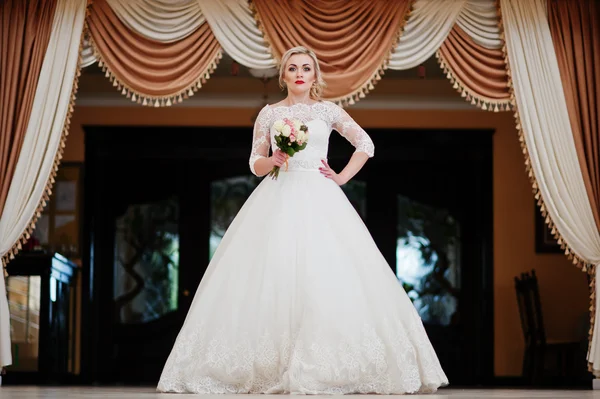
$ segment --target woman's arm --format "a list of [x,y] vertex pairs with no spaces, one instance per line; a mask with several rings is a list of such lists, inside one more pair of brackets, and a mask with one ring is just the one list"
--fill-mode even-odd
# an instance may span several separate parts
[[346,166],[339,174],[334,172],[328,165],[327,161],[322,160],[323,166],[324,167],[320,168],[322,174],[331,179],[335,181],[340,186],[345,184],[353,178],[362,168],[366,162],[370,158],[365,152],[354,152],[354,153]]
[[252,173],[257,176],[263,176],[267,173],[266,166],[269,162],[268,156],[270,147],[270,120],[272,115],[272,111],[268,105],[261,109],[254,124],[252,147],[249,162],[249,166]]
[[319,169],[325,176],[332,179],[339,185],[345,184],[355,176],[361,169],[369,158],[374,157],[374,144],[369,136],[350,116],[346,111],[331,102],[333,116],[332,127],[350,142],[356,149],[345,168],[338,174],[330,168],[327,162],[323,160],[323,167]]
[[285,161],[285,155],[280,150],[276,150],[272,156],[268,157],[270,146],[270,125],[273,111],[267,104],[259,113],[254,126],[252,148],[249,163],[250,169],[254,175],[261,177],[269,173],[274,166],[281,166]]
[[265,175],[269,173],[273,168],[275,166],[281,167],[285,163],[286,155],[281,150],[277,149],[272,156],[264,158],[265,157],[257,159],[254,163],[254,174],[260,177]]

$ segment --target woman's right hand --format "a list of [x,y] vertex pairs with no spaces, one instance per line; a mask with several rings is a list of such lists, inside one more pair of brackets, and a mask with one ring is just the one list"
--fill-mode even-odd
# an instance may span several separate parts
[[270,158],[274,166],[281,167],[285,162],[288,156],[283,152],[279,149],[277,149]]

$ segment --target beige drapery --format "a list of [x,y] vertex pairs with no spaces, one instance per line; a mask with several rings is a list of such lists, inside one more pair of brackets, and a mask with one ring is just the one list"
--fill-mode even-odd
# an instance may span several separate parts
[[483,109],[497,112],[509,109],[510,97],[508,86],[508,78],[505,66],[504,55],[501,49],[488,49],[477,43],[462,29],[456,24],[436,54],[441,66],[456,90],[461,93],[461,96],[474,105],[479,106]]
[[[234,59],[250,68],[266,69],[274,66],[285,50],[299,42],[314,49],[319,56],[328,86],[323,97],[345,105],[352,105],[372,89],[386,69],[405,69],[435,53],[449,80],[465,99],[480,108],[495,111],[508,109],[510,103],[498,29],[493,27],[496,9],[492,0],[481,3],[467,0],[447,0],[441,8],[437,0],[406,0],[399,9],[396,3],[380,0],[370,4],[362,1],[303,1],[274,3],[263,0],[252,3],[242,0],[208,0],[195,7],[190,0],[178,4],[177,10],[151,1],[99,0],[90,25],[102,50],[86,48],[87,59],[94,63],[102,51],[110,53],[112,43],[124,42],[100,63],[115,88],[136,101],[146,105],[162,106],[181,101],[185,94],[192,95],[195,90],[188,90],[165,99],[163,90],[154,91],[157,75],[163,87],[180,85],[183,70],[179,75],[164,76],[143,64],[147,57],[147,46],[162,45],[183,39],[204,24],[205,18],[220,43]],[[148,41],[140,49],[119,39],[124,31],[138,42],[140,37]],[[126,52],[144,54],[129,61],[122,56]],[[185,24],[180,29],[171,23],[177,20]],[[151,19],[147,14],[147,7],[153,9]],[[168,60],[168,55],[164,54],[160,61]]]
[[408,14],[412,1],[408,0],[391,1],[383,0],[364,1],[328,0],[306,0],[290,2],[273,2],[269,0],[253,0],[252,5],[256,11],[255,16],[259,25],[272,49],[272,54],[279,60],[285,51],[294,46],[303,45],[314,50],[319,59],[322,72],[327,85],[322,97],[335,101],[352,104],[370,90],[374,89],[374,83],[381,79],[391,52],[396,44]]
[[[0,265],[4,266],[22,249],[22,245],[29,239],[37,221],[52,192],[53,185],[61,158],[69,128],[69,119],[73,109],[79,73],[82,34],[86,10],[87,0],[54,0],[55,8],[52,19],[49,37],[37,79],[38,83],[36,88],[26,129],[2,213],[0,215]],[[5,288],[4,279],[0,277],[0,367],[11,364],[10,335],[10,318]]]
[[94,0],[91,7],[88,23],[91,39],[95,54],[106,75],[123,94],[142,105],[161,106],[174,104],[193,94],[204,84],[216,67],[221,55],[221,48],[207,23],[201,24],[196,31],[184,38],[170,43],[162,43],[148,39],[134,32],[120,21],[105,0]]
[[[548,17],[566,102],[580,167],[597,228],[600,230],[600,108],[600,4],[593,0],[548,0]],[[597,308],[596,288],[597,268],[591,268],[591,309],[590,346],[589,360],[590,368],[596,375],[600,367],[597,363],[599,357],[594,349],[598,345],[592,345]]]
[[571,124],[581,167],[583,173],[587,191],[591,201],[596,223],[600,230],[600,38],[600,3],[593,0],[549,0],[549,22],[557,58]]
[[56,4],[53,0],[5,0],[0,5],[0,216],[3,209],[26,131],[40,72],[50,37]]

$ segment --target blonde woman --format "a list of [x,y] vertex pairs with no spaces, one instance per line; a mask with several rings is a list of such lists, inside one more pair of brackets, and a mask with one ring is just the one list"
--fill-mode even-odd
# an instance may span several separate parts
[[[282,102],[263,107],[256,121],[250,160],[250,171],[264,177],[276,166],[282,167],[278,179],[265,178],[248,199],[226,233],[205,274],[161,376],[157,391],[191,393],[340,394],[362,393],[397,394],[434,391],[448,382],[416,311],[355,210],[339,187],[349,181],[374,154],[374,144],[365,131],[341,108],[319,98],[325,84],[315,54],[302,46],[287,51],[280,62],[280,83],[288,95]],[[305,149],[289,158],[275,146],[273,124],[285,118],[299,121],[308,127],[308,143]],[[357,148],[346,167],[338,173],[327,164],[328,139],[333,128]]]

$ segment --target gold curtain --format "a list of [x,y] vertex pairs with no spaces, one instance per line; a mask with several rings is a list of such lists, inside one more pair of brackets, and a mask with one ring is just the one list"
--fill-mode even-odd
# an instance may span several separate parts
[[411,0],[390,1],[386,0],[359,1],[333,0],[311,0],[274,2],[269,0],[253,0],[252,4],[259,27],[263,32],[275,58],[279,61],[287,49],[300,45],[306,46],[314,51],[319,59],[322,72],[327,85],[322,97],[334,101],[353,103],[366,94],[381,77],[387,64],[391,51],[396,45],[412,4]]
[[221,56],[221,47],[207,23],[203,23],[195,32],[183,39],[170,43],[162,43],[148,39],[132,31],[117,17],[105,0],[94,0],[91,6],[88,21],[90,36],[99,63],[116,88],[133,101],[146,105],[157,106],[169,106],[190,96],[202,86],[214,71]]
[[485,110],[496,111],[509,110],[510,96],[508,88],[508,78],[502,49],[488,49],[478,44],[459,26],[455,25],[437,53],[438,61],[452,83],[454,88],[458,90],[464,98],[472,104],[480,107]]
[[550,0],[548,9],[550,27],[561,76],[562,83],[579,161],[596,223],[600,231],[600,150],[599,146],[600,134],[600,3],[595,0]]
[[55,0],[5,0],[0,3],[0,216],[4,207],[26,131],[31,111],[41,69],[50,38],[56,5]]
[[[599,147],[600,133],[600,3],[595,0],[549,0],[548,7],[549,23],[557,59],[580,167],[596,225],[600,231],[600,151]],[[595,320],[596,306],[596,268],[591,268],[590,291],[590,350]],[[591,363],[588,368],[592,371]]]

